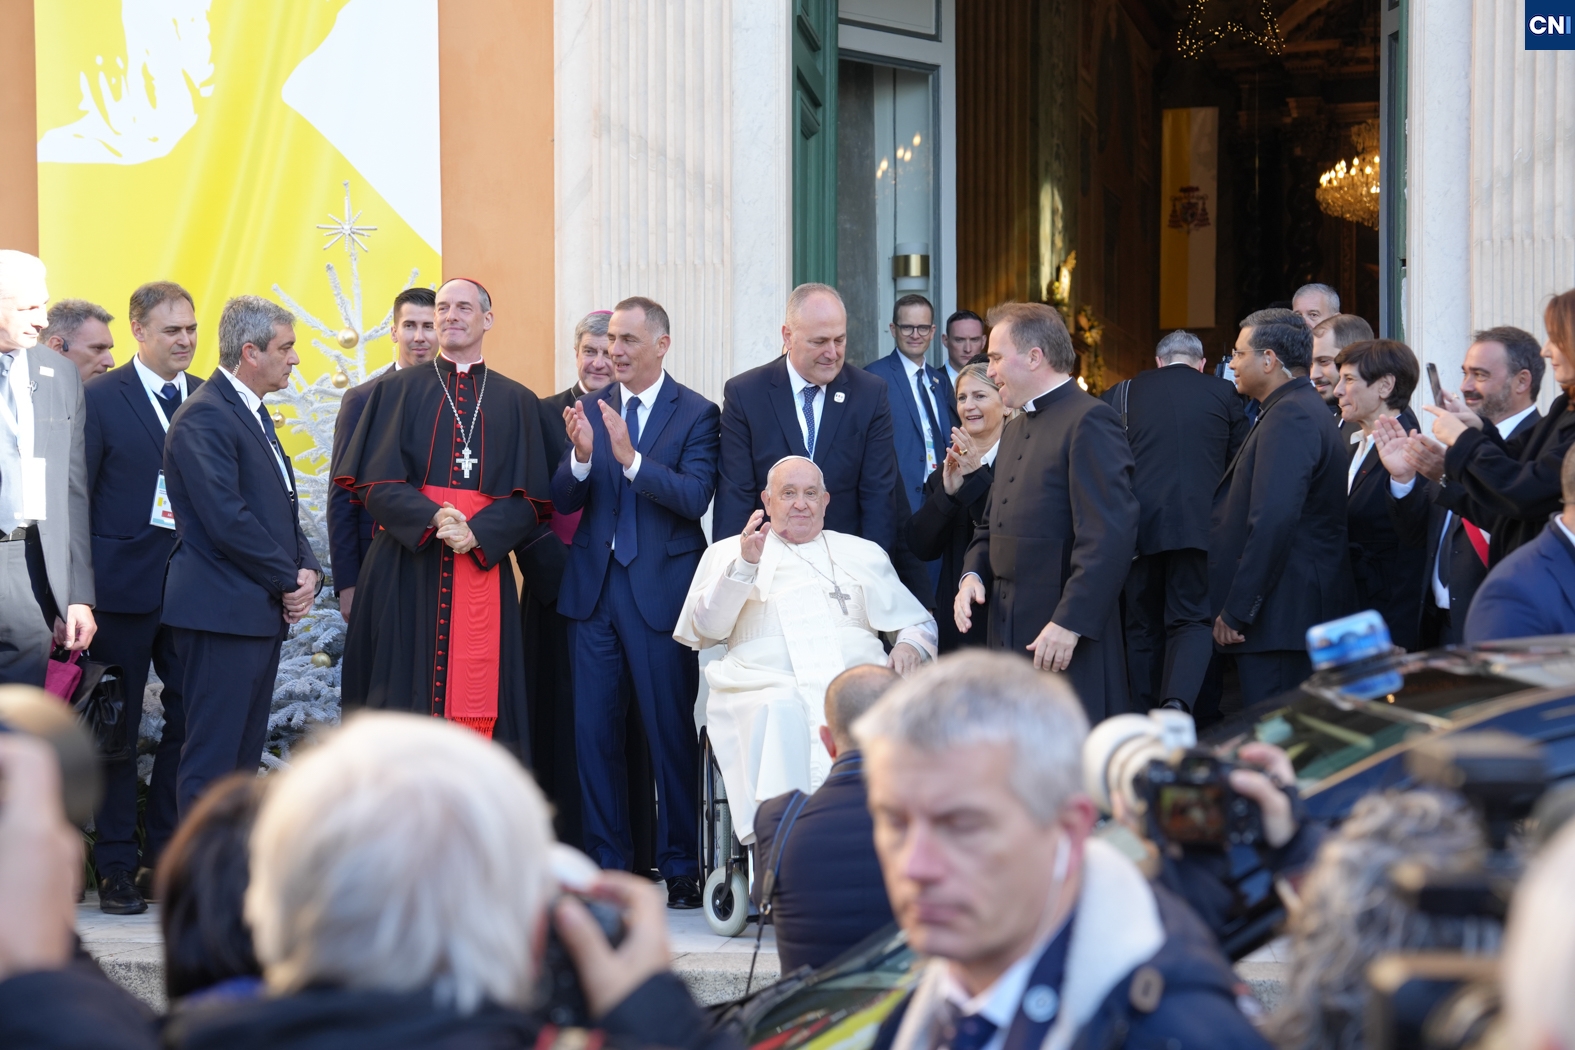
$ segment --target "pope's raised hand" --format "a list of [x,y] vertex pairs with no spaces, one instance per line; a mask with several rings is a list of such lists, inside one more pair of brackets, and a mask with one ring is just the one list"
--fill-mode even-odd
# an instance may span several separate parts
[[758,564],[762,553],[768,531],[764,526],[764,511],[756,510],[747,523],[741,535],[741,555],[745,561],[751,564]]
[[575,450],[575,458],[582,463],[588,463],[591,458],[594,442],[594,435],[581,403],[577,402],[564,410],[564,420],[568,437]]
[[627,468],[634,462],[635,450],[631,442],[627,426],[622,417],[605,401],[600,401],[599,405],[604,423],[608,433],[610,446],[614,456],[621,466]]

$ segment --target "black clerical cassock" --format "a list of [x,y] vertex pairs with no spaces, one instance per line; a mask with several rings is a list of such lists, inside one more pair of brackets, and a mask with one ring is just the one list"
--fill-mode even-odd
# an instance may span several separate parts
[[[375,385],[334,481],[350,490],[376,521],[377,531],[362,567],[342,665],[341,706],[419,712],[463,723],[509,747],[524,760],[529,748],[526,690],[516,581],[508,554],[539,536],[557,542],[544,523],[550,516],[549,475],[536,396],[522,385],[478,364],[463,372],[439,353],[434,364],[401,370]],[[478,543],[461,556],[435,536],[432,518],[445,502],[463,511]]]

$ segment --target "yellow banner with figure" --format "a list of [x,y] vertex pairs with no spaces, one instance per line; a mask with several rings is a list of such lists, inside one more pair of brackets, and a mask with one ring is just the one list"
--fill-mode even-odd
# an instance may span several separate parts
[[1160,214],[1160,299],[1159,324],[1162,329],[1215,327],[1217,178],[1218,174],[1218,109],[1212,106],[1163,110]]
[[441,203],[439,182],[437,0],[36,0],[40,250],[53,299],[86,298],[114,313],[115,358],[125,363],[136,350],[125,315],[130,291],[149,280],[176,280],[194,296],[200,333],[193,371],[205,377],[217,363],[217,320],[226,298],[245,293],[269,296],[311,320],[296,326],[303,381],[331,375],[335,388],[350,385],[393,360],[383,323],[396,293],[411,284],[434,285],[440,271]]

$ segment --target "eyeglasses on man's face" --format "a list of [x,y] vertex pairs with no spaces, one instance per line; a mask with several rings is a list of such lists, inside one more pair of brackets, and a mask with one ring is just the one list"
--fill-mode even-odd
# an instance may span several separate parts
[[1258,349],[1240,350],[1242,349],[1233,349],[1229,359],[1233,361],[1243,357],[1255,354],[1260,354],[1266,351]]
[[904,336],[927,335],[934,331],[935,326],[932,324],[918,325],[912,324],[898,324],[896,327],[899,333]]

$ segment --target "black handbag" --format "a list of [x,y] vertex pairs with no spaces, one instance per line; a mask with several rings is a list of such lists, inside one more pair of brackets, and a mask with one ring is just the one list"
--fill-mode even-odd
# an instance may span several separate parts
[[135,756],[137,727],[127,726],[122,668],[83,659],[79,664],[83,674],[69,701],[78,720],[93,740],[104,763],[124,761]]

